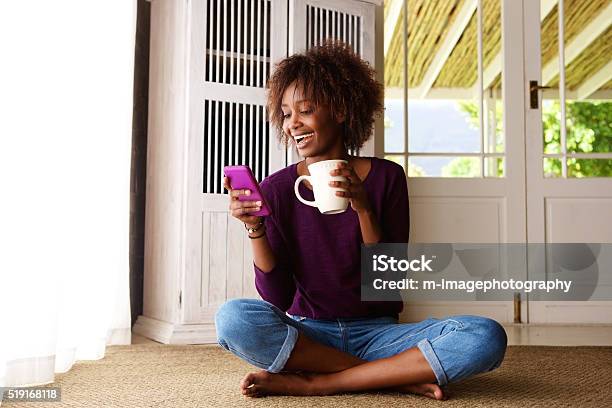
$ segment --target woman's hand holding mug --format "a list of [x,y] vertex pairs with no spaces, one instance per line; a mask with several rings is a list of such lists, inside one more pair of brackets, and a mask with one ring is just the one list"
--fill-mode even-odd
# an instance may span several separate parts
[[347,190],[345,191],[336,191],[337,196],[348,198],[352,208],[357,213],[369,211],[371,209],[367,194],[363,186],[361,179],[359,178],[350,164],[343,162],[339,162],[336,169],[335,169],[330,172],[330,176],[343,176],[347,178],[347,182],[339,181],[330,181],[329,185],[333,187],[337,187]]
[[250,195],[250,190],[240,189],[232,190],[227,177],[224,177],[224,188],[229,191],[230,200],[230,204],[229,208],[232,216],[244,223],[248,227],[254,227],[262,222],[264,217],[249,215],[250,212],[255,212],[260,210],[262,205],[261,201],[240,201],[238,197],[241,195]]

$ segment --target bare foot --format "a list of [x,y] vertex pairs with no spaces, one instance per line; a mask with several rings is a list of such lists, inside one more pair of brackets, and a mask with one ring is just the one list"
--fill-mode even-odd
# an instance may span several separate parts
[[[247,374],[241,381],[240,386],[242,394],[249,397],[262,397],[268,395],[320,396],[333,394],[333,390],[327,390],[318,385],[314,378],[319,374],[304,372],[293,372],[271,373],[265,370]],[[413,384],[389,388],[389,390],[406,393],[422,395],[437,400],[442,400],[447,399],[440,387],[436,384]]]
[[243,395],[251,397],[261,397],[267,395],[291,395],[302,396],[323,395],[327,394],[313,383],[314,375],[305,373],[270,373],[265,370],[247,374],[240,383],[241,390]]
[[437,400],[444,400],[447,398],[440,387],[436,384],[412,384],[396,387],[390,388],[390,390],[406,393],[416,394],[420,395]]

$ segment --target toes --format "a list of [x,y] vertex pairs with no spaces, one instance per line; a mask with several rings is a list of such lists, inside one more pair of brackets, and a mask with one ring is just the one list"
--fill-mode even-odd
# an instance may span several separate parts
[[249,373],[241,380],[240,385],[241,389],[245,389],[256,382],[255,380],[256,378],[255,373]]
[[408,385],[393,389],[400,392],[409,393],[420,395],[433,399],[438,400],[446,400],[448,397],[440,387],[436,384],[420,384],[416,385]]
[[247,397],[254,397],[252,398],[260,397],[263,395],[262,394],[259,386],[255,385],[252,385],[244,390],[243,389],[243,394]]
[[434,395],[431,397],[437,400],[446,400],[447,398],[445,394],[443,392],[441,388],[437,387],[436,388],[432,394]]
[[265,383],[268,376],[272,375],[265,370],[261,370],[260,372],[252,373],[247,374],[240,382],[240,386],[241,392],[244,396],[249,397],[260,397],[264,396],[263,389],[261,385],[262,382]]

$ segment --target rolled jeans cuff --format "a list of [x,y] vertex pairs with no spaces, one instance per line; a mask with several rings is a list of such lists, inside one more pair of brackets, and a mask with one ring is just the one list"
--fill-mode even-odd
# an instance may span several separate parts
[[417,343],[417,346],[420,350],[430,365],[433,371],[438,383],[438,385],[442,386],[447,384],[448,380],[445,372],[443,368],[428,339],[424,339]]
[[298,330],[294,327],[290,325],[287,325],[287,329],[288,331],[287,336],[276,358],[272,364],[266,370],[271,373],[279,373],[284,367],[297,341],[298,335]]

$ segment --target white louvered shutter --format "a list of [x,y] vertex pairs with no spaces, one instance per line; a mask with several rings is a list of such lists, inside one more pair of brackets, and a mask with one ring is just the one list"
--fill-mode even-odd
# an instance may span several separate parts
[[189,62],[189,127],[188,164],[185,170],[189,175],[186,234],[185,277],[184,286],[188,296],[184,297],[183,322],[211,322],[216,308],[229,298],[258,296],[254,286],[251,247],[242,224],[229,214],[229,198],[223,187],[223,167],[229,165],[249,165],[259,183],[267,176],[285,165],[286,150],[278,141],[267,119],[265,85],[274,64],[287,55],[287,0],[191,0],[189,15]]
[[274,63],[286,56],[286,19],[284,15],[286,4],[284,0],[207,0],[202,15],[206,22],[204,31],[205,45],[201,52],[205,52],[203,64],[193,65],[202,81],[196,81],[202,92],[204,122],[202,132],[204,145],[203,168],[204,179],[202,192],[215,194],[224,193],[222,185],[222,166],[242,164],[250,166],[259,182],[282,165],[281,156],[282,152],[267,122],[265,107],[265,85]]

